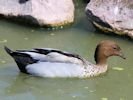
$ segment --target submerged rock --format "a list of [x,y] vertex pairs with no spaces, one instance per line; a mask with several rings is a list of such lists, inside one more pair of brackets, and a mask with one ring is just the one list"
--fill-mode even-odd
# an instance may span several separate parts
[[86,13],[88,17],[97,28],[105,32],[111,32],[122,35],[126,35],[132,38],[133,38],[133,0],[91,0],[89,4],[87,5],[86,9]]
[[24,18],[29,23],[36,24],[42,26],[59,26],[67,24],[72,23],[74,19],[74,5],[72,0],[0,0],[0,15],[3,15],[4,17],[16,19],[23,21]]

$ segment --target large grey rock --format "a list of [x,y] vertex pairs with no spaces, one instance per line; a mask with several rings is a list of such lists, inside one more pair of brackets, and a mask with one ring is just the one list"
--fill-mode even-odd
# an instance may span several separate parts
[[37,24],[43,26],[59,26],[64,25],[70,23],[72,23],[74,19],[74,5],[72,0],[0,0],[0,14],[7,17],[18,18],[21,20],[21,18],[26,19],[30,23]]
[[91,0],[89,4],[87,5],[86,9],[86,13],[88,17],[97,28],[105,32],[111,32],[116,33],[122,35],[127,35],[132,38],[133,38],[133,0]]

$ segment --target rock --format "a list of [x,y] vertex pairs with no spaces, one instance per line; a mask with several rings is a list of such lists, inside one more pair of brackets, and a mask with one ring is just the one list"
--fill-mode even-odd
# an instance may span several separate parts
[[91,0],[89,4],[87,5],[86,9],[86,13],[90,21],[99,29],[105,32],[111,32],[122,35],[126,35],[132,38],[133,38],[133,0]]
[[72,23],[74,19],[74,5],[72,0],[39,0],[0,0],[0,15],[1,15],[5,17],[15,19],[13,18],[23,21],[24,18],[29,23],[36,24],[42,26],[53,26],[51,27],[57,26],[61,26],[67,24]]

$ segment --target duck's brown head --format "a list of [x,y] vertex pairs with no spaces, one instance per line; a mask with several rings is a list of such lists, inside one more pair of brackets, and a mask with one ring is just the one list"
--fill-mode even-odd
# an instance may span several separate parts
[[106,59],[111,56],[119,56],[124,59],[125,59],[125,58],[122,52],[120,47],[113,41],[109,40],[107,40],[100,42],[97,46],[95,52],[95,58],[96,64],[106,64]]

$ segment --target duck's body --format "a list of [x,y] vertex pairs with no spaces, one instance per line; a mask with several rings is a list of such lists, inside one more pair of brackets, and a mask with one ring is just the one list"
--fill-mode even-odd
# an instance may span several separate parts
[[107,67],[103,69],[95,67],[92,67],[93,65],[94,64],[86,66],[82,65],[75,64],[71,63],[72,64],[68,63],[59,63],[55,62],[54,64],[50,62],[41,62],[34,64],[30,65],[29,64],[26,68],[28,72],[29,73],[36,76],[47,77],[52,77],[50,78],[59,77],[72,77],[85,78],[89,77],[96,76],[104,72],[106,72],[107,68]]
[[106,60],[103,56],[103,60],[99,60],[99,59],[98,52],[100,50],[96,50],[95,55],[96,56],[98,56],[98,57],[95,57],[97,64],[97,65],[91,63],[86,60],[78,55],[54,49],[40,48],[42,49],[38,48],[30,50],[21,50],[11,51],[9,48],[5,47],[5,49],[9,55],[10,54],[13,57],[17,64],[21,72],[27,73],[30,74],[37,76],[46,77],[73,77],[84,78],[89,77],[96,76],[107,71],[107,64],[105,63],[103,63],[105,59]]

